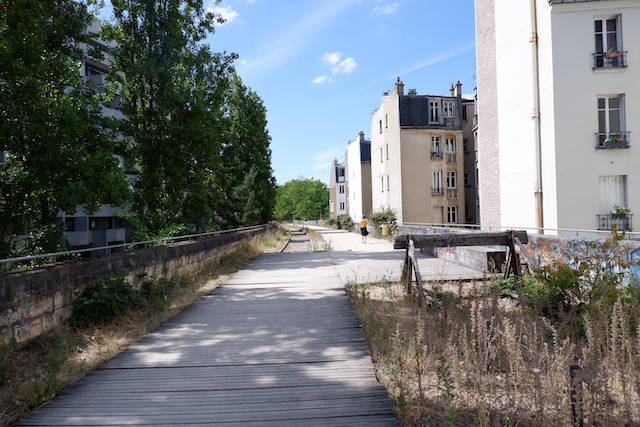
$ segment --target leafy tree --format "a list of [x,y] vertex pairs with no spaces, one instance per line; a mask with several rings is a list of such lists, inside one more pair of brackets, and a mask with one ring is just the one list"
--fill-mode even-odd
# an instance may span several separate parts
[[253,91],[244,86],[238,76],[234,74],[227,93],[225,115],[226,123],[221,154],[223,169],[223,173],[220,174],[223,188],[223,203],[219,213],[229,226],[248,226],[267,222],[271,219],[275,202],[275,180],[272,174],[271,161],[270,138],[267,128],[266,110],[259,96]]
[[131,144],[130,155],[138,166],[132,209],[151,232],[180,224],[189,224],[198,229],[208,227],[220,197],[220,186],[215,173],[219,167],[220,137],[223,97],[231,64],[236,56],[212,53],[209,47],[197,44],[212,31],[214,23],[223,22],[221,17],[205,11],[202,0],[112,0],[114,24],[105,28],[105,37],[118,41],[118,48],[113,52],[115,77],[122,86],[125,102],[122,109],[125,116],[121,130]]
[[0,2],[0,136],[0,151],[7,151],[6,161],[0,164],[0,233],[4,235],[48,229],[60,210],[72,214],[80,204],[87,212],[93,212],[102,204],[123,205],[128,197],[128,184],[113,154],[118,152],[118,146],[102,126],[100,96],[94,89],[87,87],[79,71],[84,54],[81,43],[88,40],[82,33],[92,19],[85,7],[72,0],[13,0]]
[[319,180],[307,179],[301,177],[296,180],[292,180],[281,186],[277,190],[275,210],[275,217],[280,220],[291,219],[301,219],[305,218],[315,220],[329,217],[329,190],[325,184]]

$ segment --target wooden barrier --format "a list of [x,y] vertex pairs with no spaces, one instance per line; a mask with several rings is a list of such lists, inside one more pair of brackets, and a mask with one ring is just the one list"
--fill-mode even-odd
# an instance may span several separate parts
[[408,294],[412,293],[413,280],[414,272],[420,306],[424,307],[427,303],[432,307],[439,307],[439,303],[425,293],[415,253],[415,248],[429,248],[463,246],[509,246],[509,252],[505,277],[513,273],[516,277],[520,276],[520,263],[518,255],[514,249],[517,244],[529,261],[530,257],[522,245],[528,243],[528,236],[526,231],[518,231],[510,230],[505,232],[494,232],[450,234],[414,235],[399,235],[394,238],[394,249],[407,249],[402,274],[402,282],[405,286]]

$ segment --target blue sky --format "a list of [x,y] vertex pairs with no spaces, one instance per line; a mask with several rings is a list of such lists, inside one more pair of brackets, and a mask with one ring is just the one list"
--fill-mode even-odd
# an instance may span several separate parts
[[236,52],[239,56],[236,67],[245,84],[258,93],[266,106],[269,131],[272,138],[272,164],[278,185],[299,177],[319,179],[327,183],[331,161],[335,158],[343,161],[347,145],[361,130],[370,138],[370,114],[379,106],[382,93],[392,88],[399,76],[407,88],[415,88],[419,94],[448,94],[451,84],[459,80],[463,85],[463,93],[472,93],[475,86],[475,62],[473,0],[224,0],[218,4],[205,0],[205,4],[228,19],[206,41],[214,51]]

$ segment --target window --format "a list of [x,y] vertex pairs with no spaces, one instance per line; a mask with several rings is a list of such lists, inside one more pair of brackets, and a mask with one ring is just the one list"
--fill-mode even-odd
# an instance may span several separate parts
[[389,153],[388,144],[385,144],[386,160],[389,160]]
[[344,194],[345,192],[345,187],[344,185],[340,185],[339,188],[339,192],[340,194]]
[[628,147],[628,134],[625,130],[624,109],[624,95],[614,95],[610,96],[604,96],[598,97],[598,123],[597,148],[623,148]]
[[345,202],[340,202],[340,207],[338,208],[342,211],[345,210]]
[[464,185],[465,187],[469,187],[470,186],[469,175],[469,174],[465,172],[463,176]]
[[448,171],[447,174],[447,188],[457,188],[456,175],[456,171]]
[[463,120],[467,120],[467,106],[463,106],[462,111],[462,118]]
[[457,207],[455,206],[450,206],[448,207],[447,208],[447,217],[448,223],[457,223]]
[[471,218],[470,209],[469,205],[465,205],[465,219],[470,220]]
[[437,101],[430,101],[430,122],[433,123],[439,123],[439,102]]
[[455,153],[456,151],[456,139],[453,137],[447,137],[446,140],[446,152],[449,153]]
[[626,176],[623,175],[619,176],[602,176],[599,178],[600,186],[600,196],[601,204],[600,209],[601,213],[607,213],[612,211],[614,206],[627,207],[627,195]]
[[386,178],[386,184],[387,188],[386,188],[388,192],[390,190],[389,177],[389,175],[387,175]]
[[443,113],[444,117],[449,118],[454,117],[454,112],[453,114],[454,108],[454,103],[450,101],[444,101],[443,104]]
[[388,128],[388,116],[389,115],[385,114],[385,128]]
[[434,171],[433,173],[432,190],[432,195],[442,195],[443,193],[442,176],[442,171]]
[[381,191],[384,192],[384,177],[381,177]]
[[468,138],[464,138],[463,141],[463,152],[465,153],[469,153]]
[[432,143],[431,152],[431,158],[442,158],[442,154],[440,141],[440,137],[438,136],[432,136],[431,139],[431,145]]
[[381,119],[379,122],[379,133],[382,133],[383,132],[382,121]]
[[382,163],[384,159],[383,158],[383,149],[381,145],[380,148],[380,162]]
[[594,20],[595,43],[594,68],[607,68],[622,67],[626,66],[624,52],[622,52],[620,28],[620,15]]

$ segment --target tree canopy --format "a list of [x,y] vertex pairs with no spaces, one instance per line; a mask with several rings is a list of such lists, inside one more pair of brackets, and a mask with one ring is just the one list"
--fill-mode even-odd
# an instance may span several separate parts
[[277,188],[275,211],[275,216],[277,220],[296,219],[304,219],[317,220],[329,217],[329,190],[326,184],[319,180],[301,178],[290,181],[283,185]]
[[6,151],[6,160],[0,163],[0,235],[39,229],[50,226],[59,211],[74,213],[79,205],[89,212],[97,210],[101,204],[124,205],[128,197],[128,186],[126,178],[120,171],[118,159],[112,155],[119,152],[119,146],[101,126],[99,95],[88,86],[79,72],[84,54],[82,47],[87,38],[82,34],[92,19],[84,6],[72,0],[43,1],[39,0],[13,0],[1,3],[0,24],[0,143],[0,151]]

